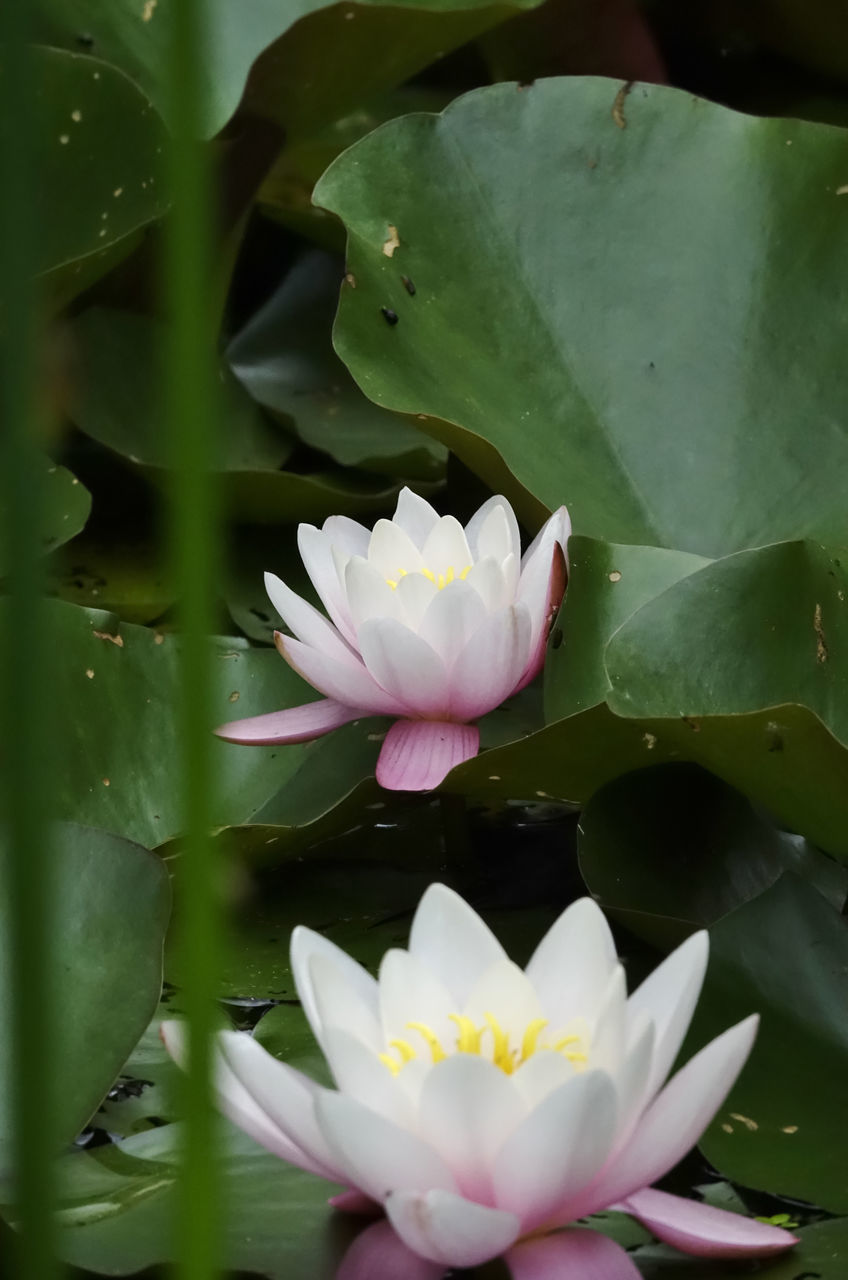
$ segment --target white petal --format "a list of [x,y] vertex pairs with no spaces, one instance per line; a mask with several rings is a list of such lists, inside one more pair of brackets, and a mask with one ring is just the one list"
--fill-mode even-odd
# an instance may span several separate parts
[[[303,1152],[260,1108],[227,1065],[216,1045],[213,1069],[213,1080],[218,1108],[234,1124],[260,1145],[288,1163],[321,1176],[326,1176],[324,1167]],[[160,1035],[170,1055],[181,1068],[187,1068],[187,1040],[184,1023],[176,1021],[166,1021],[161,1024]]]
[[388,1218],[401,1239],[418,1255],[451,1267],[472,1267],[499,1256],[517,1237],[520,1227],[517,1217],[513,1214],[480,1205],[443,1190],[434,1190],[426,1192],[396,1192],[387,1197],[385,1206]]
[[423,547],[429,533],[439,520],[439,516],[435,509],[425,500],[405,486],[399,495],[393,522],[398,525],[408,534],[412,541],[419,549]]
[[479,1203],[493,1203],[492,1171],[496,1155],[504,1142],[525,1117],[526,1109],[520,1094],[513,1086],[510,1078],[490,1061],[468,1053],[458,1053],[433,1066],[421,1091],[418,1129],[443,1157],[453,1174],[461,1194]]
[[466,644],[457,658],[450,674],[450,704],[452,717],[465,721],[472,720],[501,704],[512,692],[529,657],[530,621],[525,606],[515,604],[495,615],[490,615]]
[[436,583],[421,573],[413,572],[405,575],[398,580],[397,595],[404,612],[407,625],[413,630],[417,630],[431,602],[440,592]]
[[341,704],[365,710],[370,714],[406,715],[406,707],[379,685],[362,663],[342,663],[318,650],[277,632],[274,637],[278,650],[295,671],[326,696]]
[[323,956],[328,967],[320,972],[321,979],[332,967],[333,973],[328,979],[340,992],[340,1000],[343,1004],[348,997],[371,1013],[374,1029],[374,1045],[378,1045],[378,990],[376,980],[357,962],[345,952],[323,936],[304,926],[297,926],[292,933],[290,947],[290,960],[297,993],[314,1034],[320,1042],[323,1026],[319,1015],[310,963],[314,956]]
[[457,1010],[463,1008],[474,984],[481,975],[495,963],[508,959],[505,951],[486,924],[462,897],[444,885],[432,883],[422,896],[413,918],[409,941],[409,952],[425,965],[450,990]]
[[368,618],[383,617],[393,617],[400,621],[404,620],[405,612],[397,592],[370,562],[360,557],[352,557],[347,563],[344,572],[344,580],[350,612],[354,625],[358,629]]
[[328,538],[330,543],[342,550],[348,555],[367,556],[368,547],[371,535],[371,531],[361,524],[347,516],[337,515],[328,517],[323,523],[322,531]]
[[449,718],[449,687],[447,671],[441,659],[429,645],[407,627],[391,618],[375,618],[364,622],[358,632],[360,651],[370,675],[395,703],[406,708],[406,712],[425,718]]
[[323,1136],[337,1163],[346,1173],[346,1180],[378,1202],[383,1203],[390,1191],[417,1190],[423,1187],[456,1191],[455,1182],[446,1164],[434,1149],[414,1134],[396,1125],[348,1096],[324,1090],[315,1100],[315,1113]]
[[653,1022],[646,1018],[630,1030],[623,1062],[615,1078],[618,1102],[619,1128],[616,1139],[616,1148],[621,1148],[631,1135],[649,1096],[647,1091],[654,1057],[655,1029]]
[[567,543],[572,531],[570,516],[564,505],[556,510],[542,527],[525,552],[521,562],[522,574],[540,554],[545,563],[550,560],[550,549],[554,543],[558,543],[567,557]]
[[604,1072],[591,1071],[576,1076],[544,1099],[506,1141],[495,1162],[494,1175],[497,1205],[519,1215],[525,1233],[548,1223],[565,1222],[568,1203],[591,1182],[606,1160],[612,1147],[616,1126],[616,1096],[611,1078]]
[[349,969],[340,967],[332,956],[315,951],[308,958],[305,966],[313,994],[316,1038],[322,1043],[325,1030],[332,1028],[347,1031],[378,1053],[381,1049],[383,1041],[378,1015],[371,997],[367,997],[353,986]]
[[519,1067],[512,1077],[513,1083],[527,1103],[528,1108],[533,1108],[543,1101],[549,1094],[569,1081],[577,1074],[575,1064],[562,1053],[544,1049],[538,1050]]
[[[466,536],[476,562],[492,554],[500,563],[508,554],[513,554],[517,561],[520,556],[520,535],[517,521],[511,506],[505,498],[500,495],[496,495],[481,506],[466,526]],[[491,516],[498,510],[501,514],[492,521]],[[486,549],[490,543],[494,543],[494,550]]]
[[336,1028],[327,1028],[322,1038],[322,1045],[339,1091],[349,1096],[402,1127],[412,1129],[415,1125],[415,1113],[410,1095],[392,1075],[391,1070],[380,1058],[375,1050],[350,1033]]
[[351,650],[337,629],[320,612],[290,589],[274,574],[266,572],[264,576],[265,589],[274,607],[288,627],[298,639],[326,653],[337,660],[344,662],[352,658]]
[[298,548],[306,570],[330,618],[347,641],[353,645],[356,641],[355,632],[349,614],[346,597],[334,563],[331,540],[325,532],[307,524],[299,524],[297,534]]
[[628,1014],[631,1018],[647,1013],[652,1019],[656,1028],[654,1060],[648,1088],[649,1097],[662,1084],[672,1066],[690,1024],[702,986],[708,960],[709,940],[705,930],[691,936],[659,965],[631,996],[628,1002]]
[[602,911],[591,898],[583,898],[570,905],[550,928],[537,947],[526,969],[527,975],[537,990],[545,1016],[556,1026],[563,1025],[575,1016],[584,1016],[593,1023],[596,1010],[617,963],[615,947],[611,932]]
[[246,1032],[220,1032],[217,1038],[222,1057],[239,1082],[269,1119],[314,1161],[332,1181],[340,1181],[341,1166],[325,1141],[316,1123],[314,1104],[325,1090],[300,1072],[277,1060]]
[[424,566],[436,575],[447,574],[451,568],[457,576],[472,564],[472,557],[463,528],[455,517],[449,515],[441,518],[428,535],[422,551]]
[[497,1021],[504,1032],[510,1035],[511,1048],[518,1050],[529,1023],[544,1016],[535,989],[521,968],[508,959],[497,961],[480,975],[471,990],[463,1011],[476,1025],[484,1025],[487,1014],[491,1014]]
[[500,564],[490,557],[475,563],[464,581],[479,594],[489,613],[495,613],[513,603],[513,594],[508,590],[504,572]]
[[391,949],[382,958],[379,974],[379,1001],[384,1040],[403,1039],[422,1049],[422,1056],[427,1056],[419,1033],[410,1031],[408,1023],[419,1022],[430,1028],[446,1049],[456,1041],[457,1029],[449,1016],[457,1011],[451,994],[426,964],[405,950]]
[[591,1037],[590,1060],[592,1068],[604,1070],[615,1077],[622,1063],[624,1053],[627,1027],[626,1014],[626,981],[623,967],[619,964],[614,969],[601,1000],[594,1031]]
[[403,570],[408,573],[420,570],[425,566],[421,553],[407,533],[399,526],[388,520],[382,519],[377,521],[370,538],[367,557],[369,561],[382,576],[396,580]]
[[616,1157],[593,1194],[592,1207],[583,1209],[581,1214],[606,1207],[649,1185],[675,1165],[698,1140],[731,1088],[749,1055],[756,1033],[759,1018],[755,1015],[733,1027],[711,1042],[688,1062],[670,1081],[643,1115],[630,1141]]
[[437,592],[421,621],[418,634],[440,655],[449,671],[459,654],[488,616],[485,606],[476,590],[465,582],[456,580]]

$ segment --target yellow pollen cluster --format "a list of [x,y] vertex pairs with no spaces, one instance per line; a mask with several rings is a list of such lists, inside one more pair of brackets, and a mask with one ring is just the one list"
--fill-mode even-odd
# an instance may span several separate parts
[[[551,1051],[561,1054],[581,1070],[587,1062],[587,1054],[574,1046],[579,1045],[583,1037],[574,1033],[552,1042],[540,1042],[539,1037],[549,1021],[540,1018],[531,1021],[523,1033],[520,1049],[510,1049],[509,1036],[491,1013],[486,1013],[484,1025],[478,1028],[469,1017],[456,1014],[448,1015],[458,1028],[457,1040],[452,1050],[446,1051],[433,1029],[424,1023],[413,1021],[406,1024],[408,1030],[417,1032],[427,1045],[433,1064],[445,1059],[449,1052],[463,1053],[489,1057],[488,1052],[484,1052],[484,1037],[491,1042],[491,1061],[508,1076],[538,1051]],[[388,1045],[398,1056],[387,1053],[378,1056],[395,1077],[407,1063],[417,1058],[418,1054],[408,1039],[392,1039]]]
[[[421,574],[435,584],[439,590],[455,580],[464,580],[472,567],[469,563],[458,574],[455,570],[453,565],[449,566],[446,573],[435,574],[432,570],[425,568],[414,571]],[[397,579],[386,579],[387,583],[393,590],[397,588],[400,578],[407,576],[408,571],[400,567]]]

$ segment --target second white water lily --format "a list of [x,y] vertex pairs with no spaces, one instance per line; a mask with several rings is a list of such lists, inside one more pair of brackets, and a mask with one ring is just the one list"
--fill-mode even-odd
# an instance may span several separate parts
[[[384,1211],[401,1247],[434,1268],[472,1266],[505,1252],[514,1275],[542,1275],[530,1265],[540,1255],[538,1236],[615,1205],[639,1218],[660,1238],[689,1252],[726,1257],[780,1251],[795,1239],[781,1229],[649,1189],[694,1145],[722,1102],[748,1056],[758,1025],[753,1015],[713,1040],[665,1084],[697,1003],[707,962],[707,935],[699,932],[682,945],[629,997],[605,916],[589,898],[573,903],[549,930],[524,971],[511,962],[483,921],[453,892],[437,884],[426,891],[414,918],[408,950],[391,950],[383,957],[378,981],[321,935],[299,927],[292,937],[292,964],[300,999],[338,1087],[328,1090],[272,1057],[248,1033],[219,1034],[216,1084],[220,1105],[232,1120],[264,1146],[292,1164],[347,1187],[341,1206]],[[564,1250],[616,1250],[610,1242],[591,1247],[580,1233],[565,1232],[551,1248],[558,1267]],[[178,1062],[185,1054],[181,1024],[166,1023],[162,1035]],[[624,1254],[619,1267],[603,1274],[629,1275]]]
[[224,725],[216,732],[228,741],[245,744],[302,742],[369,714],[395,717],[382,747],[377,768],[377,780],[389,789],[424,790],[438,786],[451,767],[476,754],[480,743],[476,720],[526,685],[541,670],[550,622],[562,599],[566,575],[565,551],[571,525],[565,507],[553,514],[522,559],[518,525],[509,502],[498,496],[485,503],[464,528],[452,515],[440,517],[431,505],[408,489],[402,489],[393,520],[379,520],[372,531],[343,516],[330,517],[320,530],[304,523],[298,529],[299,551],[328,618],[294,593],[275,574],[266,574],[266,588],[273,604],[293,635],[274,634],[279,652],[293,668],[326,697],[322,700]]

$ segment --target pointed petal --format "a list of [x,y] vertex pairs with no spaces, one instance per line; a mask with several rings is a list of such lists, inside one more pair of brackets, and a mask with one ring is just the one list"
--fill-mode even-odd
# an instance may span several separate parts
[[421,621],[418,633],[435,651],[442,659],[447,670],[451,669],[458,655],[485,621],[488,615],[480,595],[464,581],[456,580],[437,592]]
[[422,557],[425,566],[436,575],[445,574],[452,568],[457,576],[472,565],[472,555],[462,526],[455,517],[449,515],[441,518],[430,532],[422,549]]
[[364,665],[357,661],[343,663],[276,631],[275,642],[278,650],[293,669],[317,689],[336,702],[360,709],[365,708],[369,714],[403,714],[406,708],[377,684]]
[[497,561],[489,557],[474,564],[464,581],[479,594],[489,613],[495,613],[513,603],[513,594],[508,589],[503,569]]
[[392,1190],[415,1190],[423,1186],[455,1191],[455,1181],[446,1164],[431,1146],[413,1133],[385,1119],[353,1099],[331,1091],[324,1091],[315,1098],[315,1112],[322,1134],[338,1165],[346,1174],[344,1180],[381,1203]]
[[632,1133],[648,1097],[647,1090],[654,1057],[655,1029],[653,1022],[646,1018],[643,1022],[631,1029],[623,1062],[615,1078],[618,1101],[619,1126],[616,1141],[616,1148],[622,1147]]
[[463,1008],[475,982],[492,965],[507,958],[506,952],[485,923],[461,896],[442,884],[431,884],[422,896],[413,918],[408,945],[409,952],[428,967],[451,992],[457,1008]]
[[293,744],[309,741],[353,720],[369,715],[368,711],[342,704],[330,698],[325,698],[303,705],[227,723],[215,729],[216,735],[225,741],[238,744],[267,745],[281,743]]
[[417,572],[407,574],[398,580],[397,595],[404,612],[405,621],[412,630],[417,631],[429,605],[439,593],[437,584],[422,574]]
[[591,1068],[606,1071],[615,1079],[622,1064],[626,1040],[626,981],[623,967],[619,963],[613,970],[601,1000],[600,1007],[591,1041]]
[[330,618],[347,641],[355,646],[356,640],[355,633],[349,613],[345,594],[335,566],[332,550],[332,542],[327,533],[308,524],[299,524],[297,538],[299,551],[306,570]]
[[383,1035],[386,1042],[394,1038],[411,1039],[417,1045],[422,1044],[417,1033],[411,1033],[408,1024],[414,1020],[430,1027],[445,1047],[456,1039],[456,1028],[449,1015],[456,1011],[451,994],[429,967],[406,950],[392,949],[383,954],[379,973],[379,992],[380,1012]]
[[[520,532],[512,507],[502,495],[496,495],[483,504],[471,519],[466,527],[465,534],[476,562],[490,555],[501,561],[510,553],[514,555],[517,561],[520,556]],[[500,515],[492,520],[492,514],[499,509]]]
[[494,1175],[496,1204],[515,1213],[521,1218],[523,1234],[551,1222],[558,1223],[571,1219],[567,1206],[595,1177],[610,1153],[616,1128],[616,1099],[612,1079],[604,1072],[589,1071],[572,1079],[544,1099],[506,1141],[495,1162]]
[[347,564],[343,575],[351,617],[357,630],[368,618],[392,617],[402,623],[406,617],[402,602],[388,580],[379,573],[370,562],[360,557],[352,557]]
[[403,719],[395,722],[390,728],[383,743],[377,764],[376,775],[378,783],[388,790],[427,791],[439,786],[453,767],[476,755],[479,749],[479,731],[476,726],[446,722],[423,720],[412,721]]
[[531,619],[531,633],[530,650],[527,665],[518,682],[517,691],[526,686],[541,670],[544,664],[547,640],[552,624],[562,602],[565,589],[567,572],[564,552],[556,542],[545,559],[546,551],[532,562],[522,574],[516,595],[516,601],[526,605]]
[[492,1175],[496,1155],[503,1144],[524,1118],[526,1111],[522,1098],[507,1075],[486,1058],[466,1053],[458,1053],[433,1066],[422,1088],[419,1107],[419,1129],[445,1160],[454,1175],[461,1194],[478,1203],[494,1203]]
[[368,547],[371,535],[371,531],[363,525],[349,517],[341,515],[336,515],[326,518],[322,526],[322,531],[327,537],[330,543],[338,547],[348,555],[367,556]]
[[645,1013],[653,1020],[656,1030],[654,1060],[648,1086],[649,1098],[661,1086],[673,1064],[689,1026],[700,994],[708,962],[709,942],[707,931],[699,931],[691,936],[662,962],[637,989],[628,1001],[628,1017],[633,1018]]
[[473,720],[498,706],[512,693],[529,656],[530,620],[525,605],[515,605],[487,618],[463,648],[456,660],[450,675],[450,712],[452,717],[463,720]]
[[593,1017],[611,976],[618,962],[613,938],[605,917],[599,906],[587,897],[575,902],[566,909],[543,937],[526,968],[527,975],[537,990],[546,1017],[556,1026],[563,1025],[576,1016]]
[[363,967],[340,948],[323,936],[300,924],[292,932],[290,946],[290,960],[297,993],[314,1035],[320,1041],[324,1025],[319,1014],[311,968],[312,957],[322,956],[327,964],[319,976],[323,981],[331,967],[334,972],[333,985],[340,989],[340,1004],[350,1000],[363,1007],[373,1023],[374,1048],[378,1043],[378,990],[376,980]]
[[306,966],[314,1002],[316,1038],[322,1043],[325,1031],[331,1028],[348,1032],[377,1053],[382,1050],[382,1035],[375,1003],[352,985],[350,969],[340,967],[330,955],[315,952],[309,956]]
[[421,1256],[451,1267],[472,1267],[499,1256],[518,1237],[519,1221],[513,1214],[477,1204],[445,1190],[436,1189],[426,1192],[400,1191],[389,1194],[385,1204],[387,1215],[394,1229],[412,1251]]
[[590,1208],[582,1208],[578,1216],[609,1206],[649,1185],[668,1171],[692,1148],[710,1122],[735,1081],[751,1050],[759,1021],[756,1014],[722,1034],[689,1060],[657,1096],[640,1120],[630,1141],[616,1156],[592,1192]]
[[621,1207],[641,1222],[660,1240],[685,1253],[706,1257],[735,1258],[770,1255],[782,1252],[798,1242],[797,1238],[784,1229],[698,1202],[647,1188],[627,1198]]
[[319,1096],[327,1091],[300,1072],[274,1058],[247,1032],[219,1032],[216,1041],[224,1061],[238,1081],[265,1115],[309,1157],[329,1180],[342,1182],[341,1166],[326,1142],[316,1122],[314,1106]]
[[513,1086],[521,1093],[529,1109],[533,1109],[555,1090],[565,1084],[577,1074],[575,1064],[562,1054],[551,1050],[539,1050],[517,1069],[512,1077]]
[[407,487],[403,487],[399,495],[395,513],[392,519],[410,538],[419,549],[423,547],[428,535],[439,520],[439,514],[429,503]]
[[517,1245],[506,1254],[505,1259],[513,1280],[641,1280],[641,1274],[635,1264],[623,1248],[610,1238],[590,1230],[575,1229],[529,1240]]
[[400,1082],[394,1079],[389,1069],[374,1049],[349,1032],[336,1028],[326,1028],[322,1038],[322,1046],[338,1090],[402,1127],[411,1129],[415,1127],[415,1111],[411,1098]]
[[350,648],[338,631],[326,617],[294,592],[280,579],[267,571],[264,576],[265,588],[271,602],[284,622],[298,639],[343,662],[349,660],[352,655]]
[[572,531],[571,519],[565,506],[560,506],[550,517],[537,534],[524,554],[521,561],[522,577],[525,570],[540,556],[544,561],[548,561],[550,549],[555,544],[559,544],[567,558],[567,543]]
[[422,555],[409,535],[398,525],[386,519],[380,519],[375,525],[369,541],[367,559],[382,576],[389,579],[397,579],[401,570],[411,573],[422,569],[425,565]]
[[[265,1114],[227,1065],[217,1047],[214,1056],[213,1078],[217,1107],[228,1119],[256,1142],[276,1156],[290,1164],[322,1177],[327,1176],[324,1167],[309,1156]],[[187,1040],[185,1023],[174,1020],[161,1023],[160,1036],[167,1050],[176,1063],[185,1070],[187,1066]]]
[[462,1012],[479,1025],[485,1024],[487,1014],[493,1014],[504,1031],[511,1035],[512,1048],[520,1047],[522,1037],[529,1023],[544,1016],[535,988],[521,968],[507,957],[496,961],[480,975],[471,990]]
[[446,716],[449,709],[449,681],[444,663],[432,647],[407,627],[393,618],[383,617],[366,620],[358,629],[359,650],[371,677],[399,705],[416,715],[431,717]]
[[353,1240],[335,1274],[334,1280],[441,1280],[445,1273],[444,1265],[430,1261],[412,1252],[396,1233],[389,1222],[382,1220],[369,1227]]

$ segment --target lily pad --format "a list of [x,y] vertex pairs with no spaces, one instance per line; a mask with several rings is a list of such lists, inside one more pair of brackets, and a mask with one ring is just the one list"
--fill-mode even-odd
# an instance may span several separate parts
[[51,563],[50,588],[58,597],[71,603],[115,613],[125,621],[143,624],[160,617],[177,598],[168,576],[161,552],[156,546],[141,540],[124,540],[86,533],[70,542]]
[[[178,834],[182,824],[179,774],[181,753],[175,719],[178,696],[180,637],[119,622],[113,615],[53,600],[45,605],[45,622],[62,661],[58,669],[64,747],[57,799],[58,811],[153,847]],[[314,694],[273,651],[253,649],[242,638],[210,638],[214,659],[214,697],[210,712],[210,725],[309,700]],[[216,741],[213,764],[216,778],[212,821],[221,826],[247,821],[301,765],[303,746],[239,748]]]
[[168,204],[161,189],[161,158],[166,136],[162,122],[147,99],[123,72],[99,59],[54,48],[40,48],[32,51],[39,88],[39,144],[35,164],[39,173],[39,267],[55,303],[61,305],[87,287],[134,246],[136,232],[162,216]]
[[848,1210],[848,1165],[845,1160],[844,1137],[848,1123],[848,1100],[844,1086],[848,1064],[848,930],[845,919],[809,884],[789,873],[761,895],[720,920],[710,931],[711,957],[705,989],[695,1017],[690,1042],[693,1046],[751,1012],[759,1011],[762,1021],[753,1053],[733,1091],[700,1144],[708,1159],[727,1177],[742,1185],[809,1201],[837,1214]]
[[698,762],[773,811],[788,828],[799,832],[833,855],[848,856],[848,804],[848,579],[840,553],[810,542],[793,542],[736,554],[699,570],[647,603],[616,632],[606,651],[606,666],[613,688],[607,700],[614,714],[639,720],[664,748]]
[[[167,872],[159,859],[132,842],[85,826],[58,824],[51,833],[52,852],[50,988],[53,1002],[52,1059],[56,1094],[53,1127],[57,1148],[72,1140],[97,1108],[154,1012],[161,988],[163,943],[170,909],[170,891]],[[11,1051],[9,971],[9,913],[14,909],[7,891],[0,897],[0,952],[4,982],[0,982],[0,1168],[7,1174],[11,1120],[9,1113]],[[10,850],[3,849],[0,870],[5,880]]]
[[256,401],[272,411],[284,415],[303,442],[330,455],[339,464],[411,479],[438,479],[443,470],[447,451],[401,415],[388,413],[365,398],[332,348],[331,331],[344,271],[343,261],[316,249],[301,257],[269,299],[232,341],[226,353],[233,372]]
[[843,907],[848,889],[848,870],[819,852],[804,839],[778,830],[737,791],[694,765],[673,764],[629,774],[606,785],[591,798],[579,820],[579,851],[581,871],[592,894],[633,930],[652,941],[682,940],[692,929],[711,926],[730,911],[759,895],[789,869],[814,884],[838,911]]
[[[91,511],[91,494],[70,471],[45,459],[43,483],[41,498],[43,518],[41,536],[44,553],[48,553],[76,536],[84,527]],[[8,561],[3,544],[5,529],[5,514],[0,507],[0,578],[8,571]]]
[[[417,115],[390,122],[339,156],[316,187],[315,202],[340,216],[348,229],[348,266],[357,288],[344,287],[335,332],[336,349],[368,396],[386,408],[429,416],[423,424],[491,483],[499,462],[548,509],[567,503],[578,532],[607,540],[662,545],[710,556],[798,535],[837,539],[844,534],[844,478],[848,464],[840,352],[848,339],[848,256],[839,189],[845,180],[844,132],[824,125],[749,117],[664,86],[627,86],[596,78],[570,77],[488,87],[468,94],[439,115]],[[400,244],[390,259],[382,251],[392,225]],[[416,282],[416,297],[409,297],[398,277],[401,270]],[[392,308],[399,321],[389,330],[380,307]]]

